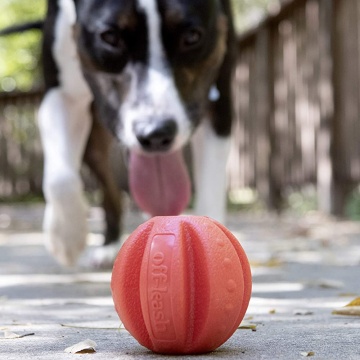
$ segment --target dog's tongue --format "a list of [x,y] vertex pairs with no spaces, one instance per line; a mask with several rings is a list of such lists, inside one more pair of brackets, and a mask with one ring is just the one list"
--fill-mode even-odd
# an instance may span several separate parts
[[130,190],[135,200],[141,209],[153,216],[170,216],[180,214],[188,204],[190,197],[191,189],[190,180],[181,150],[170,154],[149,156],[134,153],[130,153],[129,176]]

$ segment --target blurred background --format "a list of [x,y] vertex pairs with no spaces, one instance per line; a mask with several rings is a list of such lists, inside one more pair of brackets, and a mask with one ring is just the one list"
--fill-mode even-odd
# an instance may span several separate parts
[[[360,101],[360,1],[352,0],[232,0],[238,39],[238,60],[234,79],[235,115],[233,140],[228,169],[229,177],[229,205],[230,209],[253,211],[274,210],[280,212],[289,209],[300,214],[319,210],[327,214],[341,215],[353,219],[360,219],[360,123],[359,119]],[[40,58],[41,31],[33,31],[0,38],[0,203],[42,201],[41,185],[42,177],[42,154],[36,122],[36,114],[42,95],[42,82]],[[0,0],[0,28],[43,18],[46,10],[45,1]],[[90,200],[97,202],[96,188],[85,169],[84,176],[88,185]]]

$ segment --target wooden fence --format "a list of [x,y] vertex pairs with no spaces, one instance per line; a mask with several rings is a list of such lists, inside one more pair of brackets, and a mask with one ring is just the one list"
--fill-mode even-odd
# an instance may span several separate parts
[[[310,183],[317,187],[319,208],[327,212],[342,213],[345,196],[360,180],[360,122],[358,118],[360,111],[360,0],[292,0],[285,3],[279,12],[268,17],[256,28],[241,36],[238,44],[239,52],[234,85],[234,93],[236,106],[233,142],[229,170],[231,189],[250,187],[256,190],[271,208],[279,207],[284,193],[288,188],[299,188]],[[0,198],[40,191],[41,177],[41,152],[34,118],[40,98],[40,93],[19,95],[1,95],[0,100]]]
[[41,194],[42,171],[42,153],[38,130],[36,123],[36,116],[42,95],[40,91],[34,91],[29,93],[2,93],[0,96],[0,199],[11,199],[30,195],[37,195]]
[[286,188],[297,188],[311,183],[317,187],[319,208],[329,213],[342,213],[346,196],[360,180],[360,2],[356,0],[293,0],[286,3],[278,14],[269,16],[255,29],[243,35],[239,41],[239,53],[235,83],[236,120],[231,161],[231,188],[249,186],[256,189],[271,207],[278,207]]

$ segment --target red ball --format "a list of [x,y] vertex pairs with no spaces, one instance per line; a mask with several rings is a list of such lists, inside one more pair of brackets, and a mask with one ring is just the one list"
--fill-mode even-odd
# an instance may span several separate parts
[[192,354],[212,351],[224,343],[237,329],[245,314],[250,300],[252,283],[249,262],[243,249],[236,238],[223,225],[206,217],[192,216],[154,217],[137,228],[124,243],[115,261],[111,283],[112,294],[116,310],[126,329],[144,346],[157,353],[170,354]]

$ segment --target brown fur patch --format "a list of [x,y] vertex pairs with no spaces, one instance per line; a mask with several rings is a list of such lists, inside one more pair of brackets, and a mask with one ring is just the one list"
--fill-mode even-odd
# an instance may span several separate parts
[[[117,24],[120,29],[126,29],[130,30],[135,29],[138,24],[138,18],[137,18],[133,4],[129,3],[128,8],[124,9],[117,19]],[[78,54],[81,62],[84,68],[90,71],[99,71],[103,70],[97,66],[91,58],[89,52],[85,51],[78,50]],[[79,44],[80,31],[81,25],[76,23],[73,27],[73,31],[75,42]]]
[[176,4],[172,4],[170,8],[165,12],[164,22],[169,26],[171,26],[171,24],[178,24],[182,22],[184,20],[185,16],[183,9],[177,4],[175,3]]
[[205,59],[197,63],[190,67],[186,67],[178,68],[174,70],[175,79],[181,96],[185,102],[192,101],[195,99],[198,101],[204,100],[204,96],[206,97],[211,86],[216,79],[218,70],[222,63],[226,52],[226,48],[228,29],[228,25],[226,17],[220,13],[217,20],[217,26],[218,34],[216,44],[211,54]]

